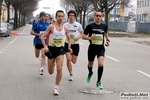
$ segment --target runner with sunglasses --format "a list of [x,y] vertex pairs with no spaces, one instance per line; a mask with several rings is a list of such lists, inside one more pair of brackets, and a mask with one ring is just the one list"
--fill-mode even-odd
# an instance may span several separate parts
[[[84,33],[82,39],[87,40],[89,40],[90,44],[88,48],[88,69],[89,73],[87,79],[85,80],[89,83],[91,80],[93,73],[92,68],[93,68],[95,56],[97,56],[98,62],[98,69],[97,74],[98,74],[96,85],[98,88],[99,89],[103,89],[101,82],[101,78],[103,73],[103,69],[104,63],[103,65],[104,60],[105,48],[105,46],[109,46],[109,41],[110,43],[107,30],[108,29],[106,24],[101,23],[102,17],[102,13],[97,11],[97,12],[94,13],[94,18],[95,22],[90,24],[85,28]],[[104,37],[106,38],[106,43],[104,47],[104,44],[105,40]]]

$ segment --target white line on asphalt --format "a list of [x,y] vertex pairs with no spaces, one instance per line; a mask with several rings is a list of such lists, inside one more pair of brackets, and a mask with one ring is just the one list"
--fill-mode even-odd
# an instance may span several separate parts
[[13,42],[15,42],[18,37],[17,36],[14,40],[9,43],[10,46]]
[[142,71],[138,70],[136,71],[150,78],[150,75]]
[[[7,45],[0,51],[0,53],[4,53],[2,52],[7,48],[13,43],[17,40],[18,37],[17,37],[14,39]],[[21,31],[20,35],[21,34],[25,31],[27,27],[22,31]]]
[[82,42],[79,42],[79,44],[84,45]]
[[106,57],[107,57],[117,62],[121,62],[120,61],[114,58],[107,55]]

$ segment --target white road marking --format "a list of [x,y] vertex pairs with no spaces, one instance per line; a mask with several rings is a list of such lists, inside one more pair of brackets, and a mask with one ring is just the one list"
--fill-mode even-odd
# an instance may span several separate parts
[[121,62],[120,61],[114,58],[107,55],[106,57],[107,57],[117,62]]
[[150,75],[142,71],[138,70],[136,71],[150,78]]
[[79,44],[84,45],[82,42],[79,42]]
[[[0,53],[3,53],[4,49],[5,51],[6,49],[7,48],[13,43],[17,40],[18,37],[17,37],[14,39],[1,50]],[[27,27],[22,31],[21,31],[20,35],[21,34],[25,31]]]

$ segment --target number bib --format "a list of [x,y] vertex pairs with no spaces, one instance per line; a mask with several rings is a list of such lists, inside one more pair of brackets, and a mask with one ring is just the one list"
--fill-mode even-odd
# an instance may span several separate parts
[[[40,34],[42,34],[46,31],[40,31]],[[46,39],[46,38],[47,37],[43,38]]]
[[92,44],[98,45],[102,45],[103,43],[103,35],[101,34],[95,34],[94,38],[90,41],[92,41]]
[[75,40],[74,40],[76,36],[76,34],[74,33],[70,33],[71,42],[75,42]]
[[64,36],[60,35],[58,36],[53,36],[52,39],[52,45],[58,47],[64,46]]
[[41,35],[42,34],[46,31],[40,31]]

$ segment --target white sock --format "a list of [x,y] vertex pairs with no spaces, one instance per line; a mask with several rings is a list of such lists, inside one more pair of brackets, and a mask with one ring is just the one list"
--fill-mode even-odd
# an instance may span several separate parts
[[41,69],[44,69],[44,67],[41,67]]
[[55,84],[54,89],[58,89],[58,87],[60,86],[56,85]]

